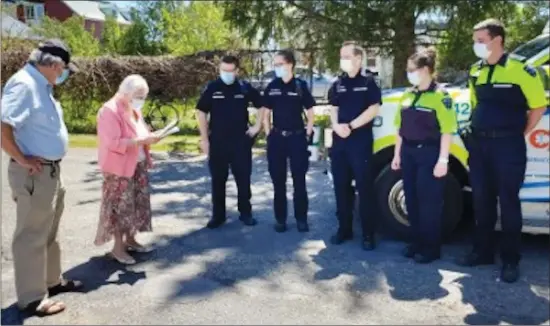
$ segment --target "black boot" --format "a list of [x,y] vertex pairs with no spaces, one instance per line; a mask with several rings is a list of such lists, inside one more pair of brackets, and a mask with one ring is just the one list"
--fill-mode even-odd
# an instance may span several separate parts
[[363,250],[367,251],[371,251],[375,249],[376,247],[375,236],[373,235],[365,235],[363,238],[362,246]]
[[274,226],[274,230],[279,233],[282,233],[286,231],[287,230],[287,226],[286,223],[277,222]]
[[456,263],[461,266],[467,267],[471,267],[483,265],[490,265],[494,264],[494,256],[492,255],[482,255],[474,251],[468,254],[467,255],[456,260]]
[[409,245],[403,249],[402,254],[405,258],[413,258],[418,251],[419,253],[418,246],[414,244],[411,244]]
[[301,221],[297,221],[297,227],[298,231],[302,233],[307,232],[309,232],[309,228],[308,223],[306,220],[299,220]]
[[332,236],[330,240],[331,244],[335,245],[339,245],[353,238],[353,234],[351,232],[347,233],[342,232],[338,231],[335,235]]
[[211,229],[215,229],[221,226],[226,222],[226,218],[213,218],[209,220],[206,226],[207,228]]
[[246,216],[241,215],[239,218],[240,221],[245,225],[249,226],[253,226],[257,224],[257,221],[253,217],[248,215]]
[[517,281],[520,275],[519,268],[518,264],[508,263],[503,263],[500,276],[501,280],[507,283],[513,283]]

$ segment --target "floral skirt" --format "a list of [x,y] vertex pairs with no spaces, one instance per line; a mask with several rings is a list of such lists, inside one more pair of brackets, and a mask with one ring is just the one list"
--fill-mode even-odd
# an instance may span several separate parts
[[99,223],[94,243],[96,245],[102,245],[111,240],[116,232],[132,236],[139,232],[143,232],[152,231],[149,180],[146,166],[146,162],[139,162],[133,177],[129,178],[106,173],[104,173],[104,179],[102,189],[102,196]]

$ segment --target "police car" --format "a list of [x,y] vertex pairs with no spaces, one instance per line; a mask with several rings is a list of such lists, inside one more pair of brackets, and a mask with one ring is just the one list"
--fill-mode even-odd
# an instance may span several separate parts
[[[409,234],[409,226],[401,176],[400,172],[393,171],[390,166],[394,150],[396,129],[393,123],[398,107],[398,103],[403,93],[403,89],[384,91],[382,108],[374,123],[374,164],[378,175],[376,181],[376,191],[380,208],[380,222],[384,231],[402,238],[407,238]],[[528,149],[528,161],[524,185],[520,193],[524,220],[523,232],[549,234],[550,218],[550,135],[549,128],[550,106],[540,122],[526,138]],[[468,153],[460,137],[456,134],[451,149],[449,169],[450,173],[445,196],[443,231],[447,237],[456,229],[463,217],[471,216],[467,159]],[[549,26],[547,25],[541,35],[511,52],[513,56],[537,68],[541,73],[548,96],[549,54]],[[466,79],[462,84],[446,86],[453,99],[459,127],[464,126],[471,114],[471,106],[469,102],[469,90]]]

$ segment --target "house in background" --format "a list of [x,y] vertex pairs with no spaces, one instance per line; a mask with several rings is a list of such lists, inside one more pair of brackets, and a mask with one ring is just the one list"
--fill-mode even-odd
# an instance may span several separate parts
[[2,2],[10,2],[16,6],[15,15],[16,19],[30,26],[40,24],[46,16],[60,21],[64,21],[74,16],[78,16],[83,18],[85,22],[85,28],[89,31],[93,31],[94,37],[101,39],[104,24],[107,17],[114,17],[119,24],[123,26],[131,25],[131,22],[121,14],[117,6],[107,1],[75,1],[53,0],[32,0],[22,1],[12,0]]
[[24,23],[16,19],[14,14],[10,14],[9,10],[4,10],[4,6],[1,15],[1,34],[2,38],[9,38],[27,40],[38,40],[42,38],[34,32],[31,27]]

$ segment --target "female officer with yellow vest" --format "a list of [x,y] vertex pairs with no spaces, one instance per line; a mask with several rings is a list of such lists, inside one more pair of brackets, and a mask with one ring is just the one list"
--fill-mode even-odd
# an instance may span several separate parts
[[443,209],[443,197],[445,182],[445,177],[448,171],[449,153],[453,135],[456,131],[456,119],[451,98],[446,91],[437,86],[433,76],[436,58],[435,50],[427,49],[416,53],[409,58],[407,69],[408,80],[414,87],[406,91],[400,101],[399,108],[395,121],[398,132],[392,166],[394,170],[402,169],[405,197],[409,221],[411,226],[413,235],[412,242],[403,252],[405,257],[414,259],[417,263],[428,263],[440,258],[441,232],[441,224]]

